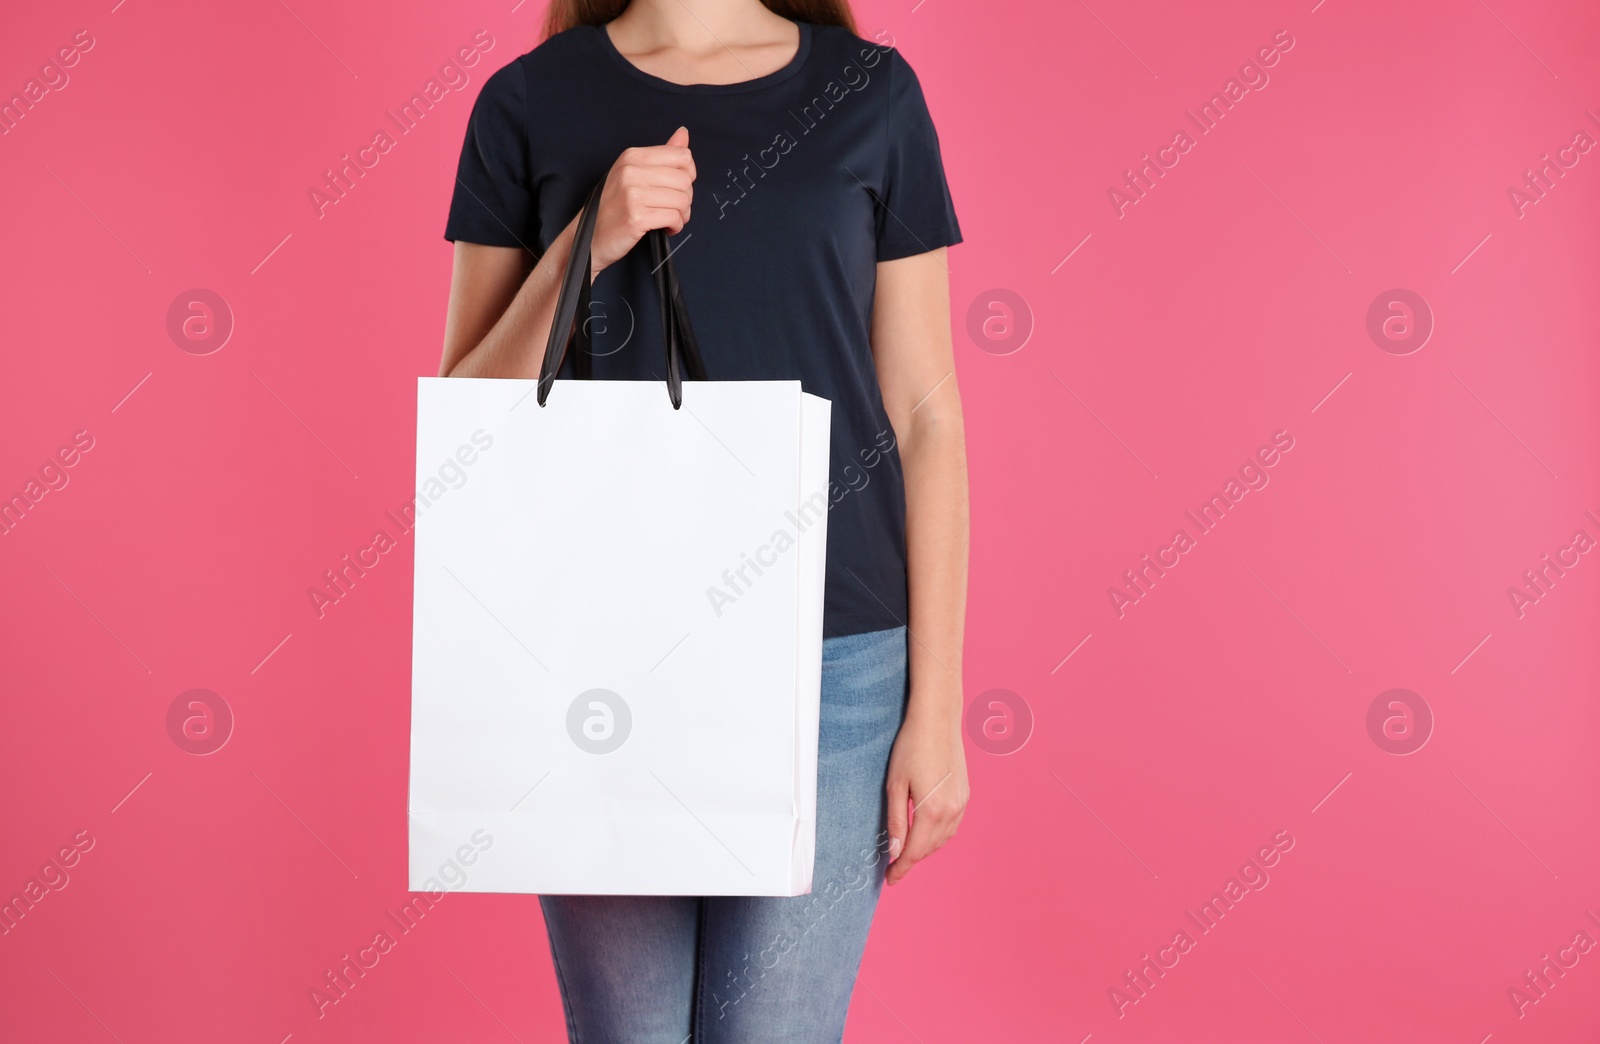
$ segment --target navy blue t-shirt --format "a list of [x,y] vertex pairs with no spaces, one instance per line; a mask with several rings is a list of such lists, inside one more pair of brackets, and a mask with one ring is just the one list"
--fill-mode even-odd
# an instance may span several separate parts
[[[832,401],[831,448],[824,633],[826,637],[892,628],[908,621],[904,484],[895,438],[882,401],[869,341],[877,263],[962,242],[934,130],[917,77],[899,53],[836,27],[799,22],[800,47],[789,65],[756,79],[728,85],[680,85],[644,72],[621,55],[601,26],[579,26],[554,36],[487,79],[470,116],[445,234],[446,240],[525,248],[537,257],[575,216],[593,185],[626,147],[664,144],[678,125],[687,127],[697,172],[690,222],[671,242],[684,297],[710,380],[800,379],[804,390]],[[591,330],[595,380],[663,379],[660,319],[647,251],[642,245],[595,278]],[[558,377],[573,377],[570,356]]]

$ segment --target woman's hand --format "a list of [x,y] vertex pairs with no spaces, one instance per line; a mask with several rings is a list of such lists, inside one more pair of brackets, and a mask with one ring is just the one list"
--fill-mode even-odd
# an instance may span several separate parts
[[625,149],[611,169],[602,192],[591,249],[591,259],[594,275],[627,254],[649,231],[660,228],[676,235],[689,220],[695,171],[687,128],[679,127],[665,145]]
[[890,861],[885,882],[891,886],[906,875],[917,863],[941,847],[955,834],[968,801],[969,790],[959,718],[942,713],[919,713],[918,701],[914,698],[892,749],[887,776],[889,852]]

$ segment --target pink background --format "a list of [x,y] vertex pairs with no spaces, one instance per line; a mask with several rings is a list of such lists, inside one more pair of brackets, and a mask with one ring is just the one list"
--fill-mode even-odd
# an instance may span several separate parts
[[[1544,2],[951,3],[860,2],[862,33],[896,43],[919,71],[937,121],[966,242],[950,253],[959,378],[967,410],[974,507],[966,692],[979,706],[969,753],[973,798],[959,839],[886,896],[861,972],[848,1035],[858,1041],[1577,1042],[1600,1036],[1600,951],[1588,953],[1520,1014],[1508,991],[1583,931],[1600,941],[1600,723],[1596,708],[1600,562],[1587,553],[1519,617],[1506,590],[1583,530],[1600,539],[1596,361],[1600,152],[1588,153],[1520,214],[1508,191],[1582,131],[1600,140],[1600,22],[1590,5]],[[0,95],[10,96],[85,28],[95,44],[0,142],[7,231],[0,253],[8,379],[0,384],[0,493],[18,492],[80,430],[94,445],[0,542],[6,737],[0,897],[15,895],[80,830],[95,844],[0,943],[0,1038],[64,1042],[557,1040],[563,1022],[534,898],[451,894],[320,1020],[307,992],[405,903],[410,539],[318,619],[305,593],[412,495],[415,377],[436,373],[450,260],[441,232],[465,120],[483,77],[533,45],[542,4],[305,1],[237,5],[67,2],[10,11],[0,46]],[[453,92],[320,219],[306,193],[482,29],[496,44]],[[193,687],[219,693],[236,718],[225,747],[196,757],[168,736],[168,706]],[[1295,441],[1214,531],[1200,537],[1186,516],[1280,430]],[[1368,707],[1388,689],[1410,689],[1432,712],[1426,744],[1401,757],[1368,732]],[[224,298],[236,325],[219,351],[168,334],[168,305],[197,286]],[[1282,29],[1296,41],[1209,134],[1186,119]],[[1296,843],[1209,933],[1187,919],[1282,830]],[[1368,335],[1368,307],[1397,287],[1419,294],[1435,324],[1423,346]],[[1183,527],[1197,542],[1120,617],[1106,592]],[[1198,143],[1120,216],[1107,191],[1186,126]],[[1121,1015],[1108,991],[1186,927],[1196,944]],[[1005,755],[1006,700],[1028,741]]]

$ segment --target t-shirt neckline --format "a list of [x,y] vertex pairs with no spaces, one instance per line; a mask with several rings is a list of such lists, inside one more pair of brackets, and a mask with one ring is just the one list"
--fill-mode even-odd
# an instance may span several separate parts
[[677,93],[706,95],[744,92],[764,88],[786,80],[798,73],[806,63],[811,48],[812,28],[809,22],[795,20],[799,33],[799,44],[796,54],[787,64],[772,72],[753,79],[726,84],[681,84],[656,76],[641,69],[626,58],[617,48],[603,25],[589,26],[598,34],[601,47],[629,76],[657,89]]

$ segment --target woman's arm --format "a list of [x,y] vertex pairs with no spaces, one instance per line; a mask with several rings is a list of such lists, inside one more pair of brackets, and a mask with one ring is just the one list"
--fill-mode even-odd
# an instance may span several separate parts
[[530,266],[531,254],[520,248],[456,242],[455,249],[440,376],[537,378],[554,310],[560,276],[565,268],[576,224],[575,217],[535,266]]
[[[456,242],[440,376],[537,379],[561,280],[567,265],[578,219],[575,215],[530,271],[530,254],[523,249]],[[679,127],[665,145],[625,149],[611,169],[601,196],[591,248],[591,266],[593,276],[626,254],[650,230],[660,228],[676,235],[690,219],[694,170],[687,129]]]
[[890,866],[886,883],[893,884],[954,835],[969,797],[962,736],[962,655],[969,533],[967,477],[962,413],[954,370],[945,248],[878,264],[871,341],[884,404],[895,432],[905,481],[909,600],[909,706],[892,752],[887,780]]

